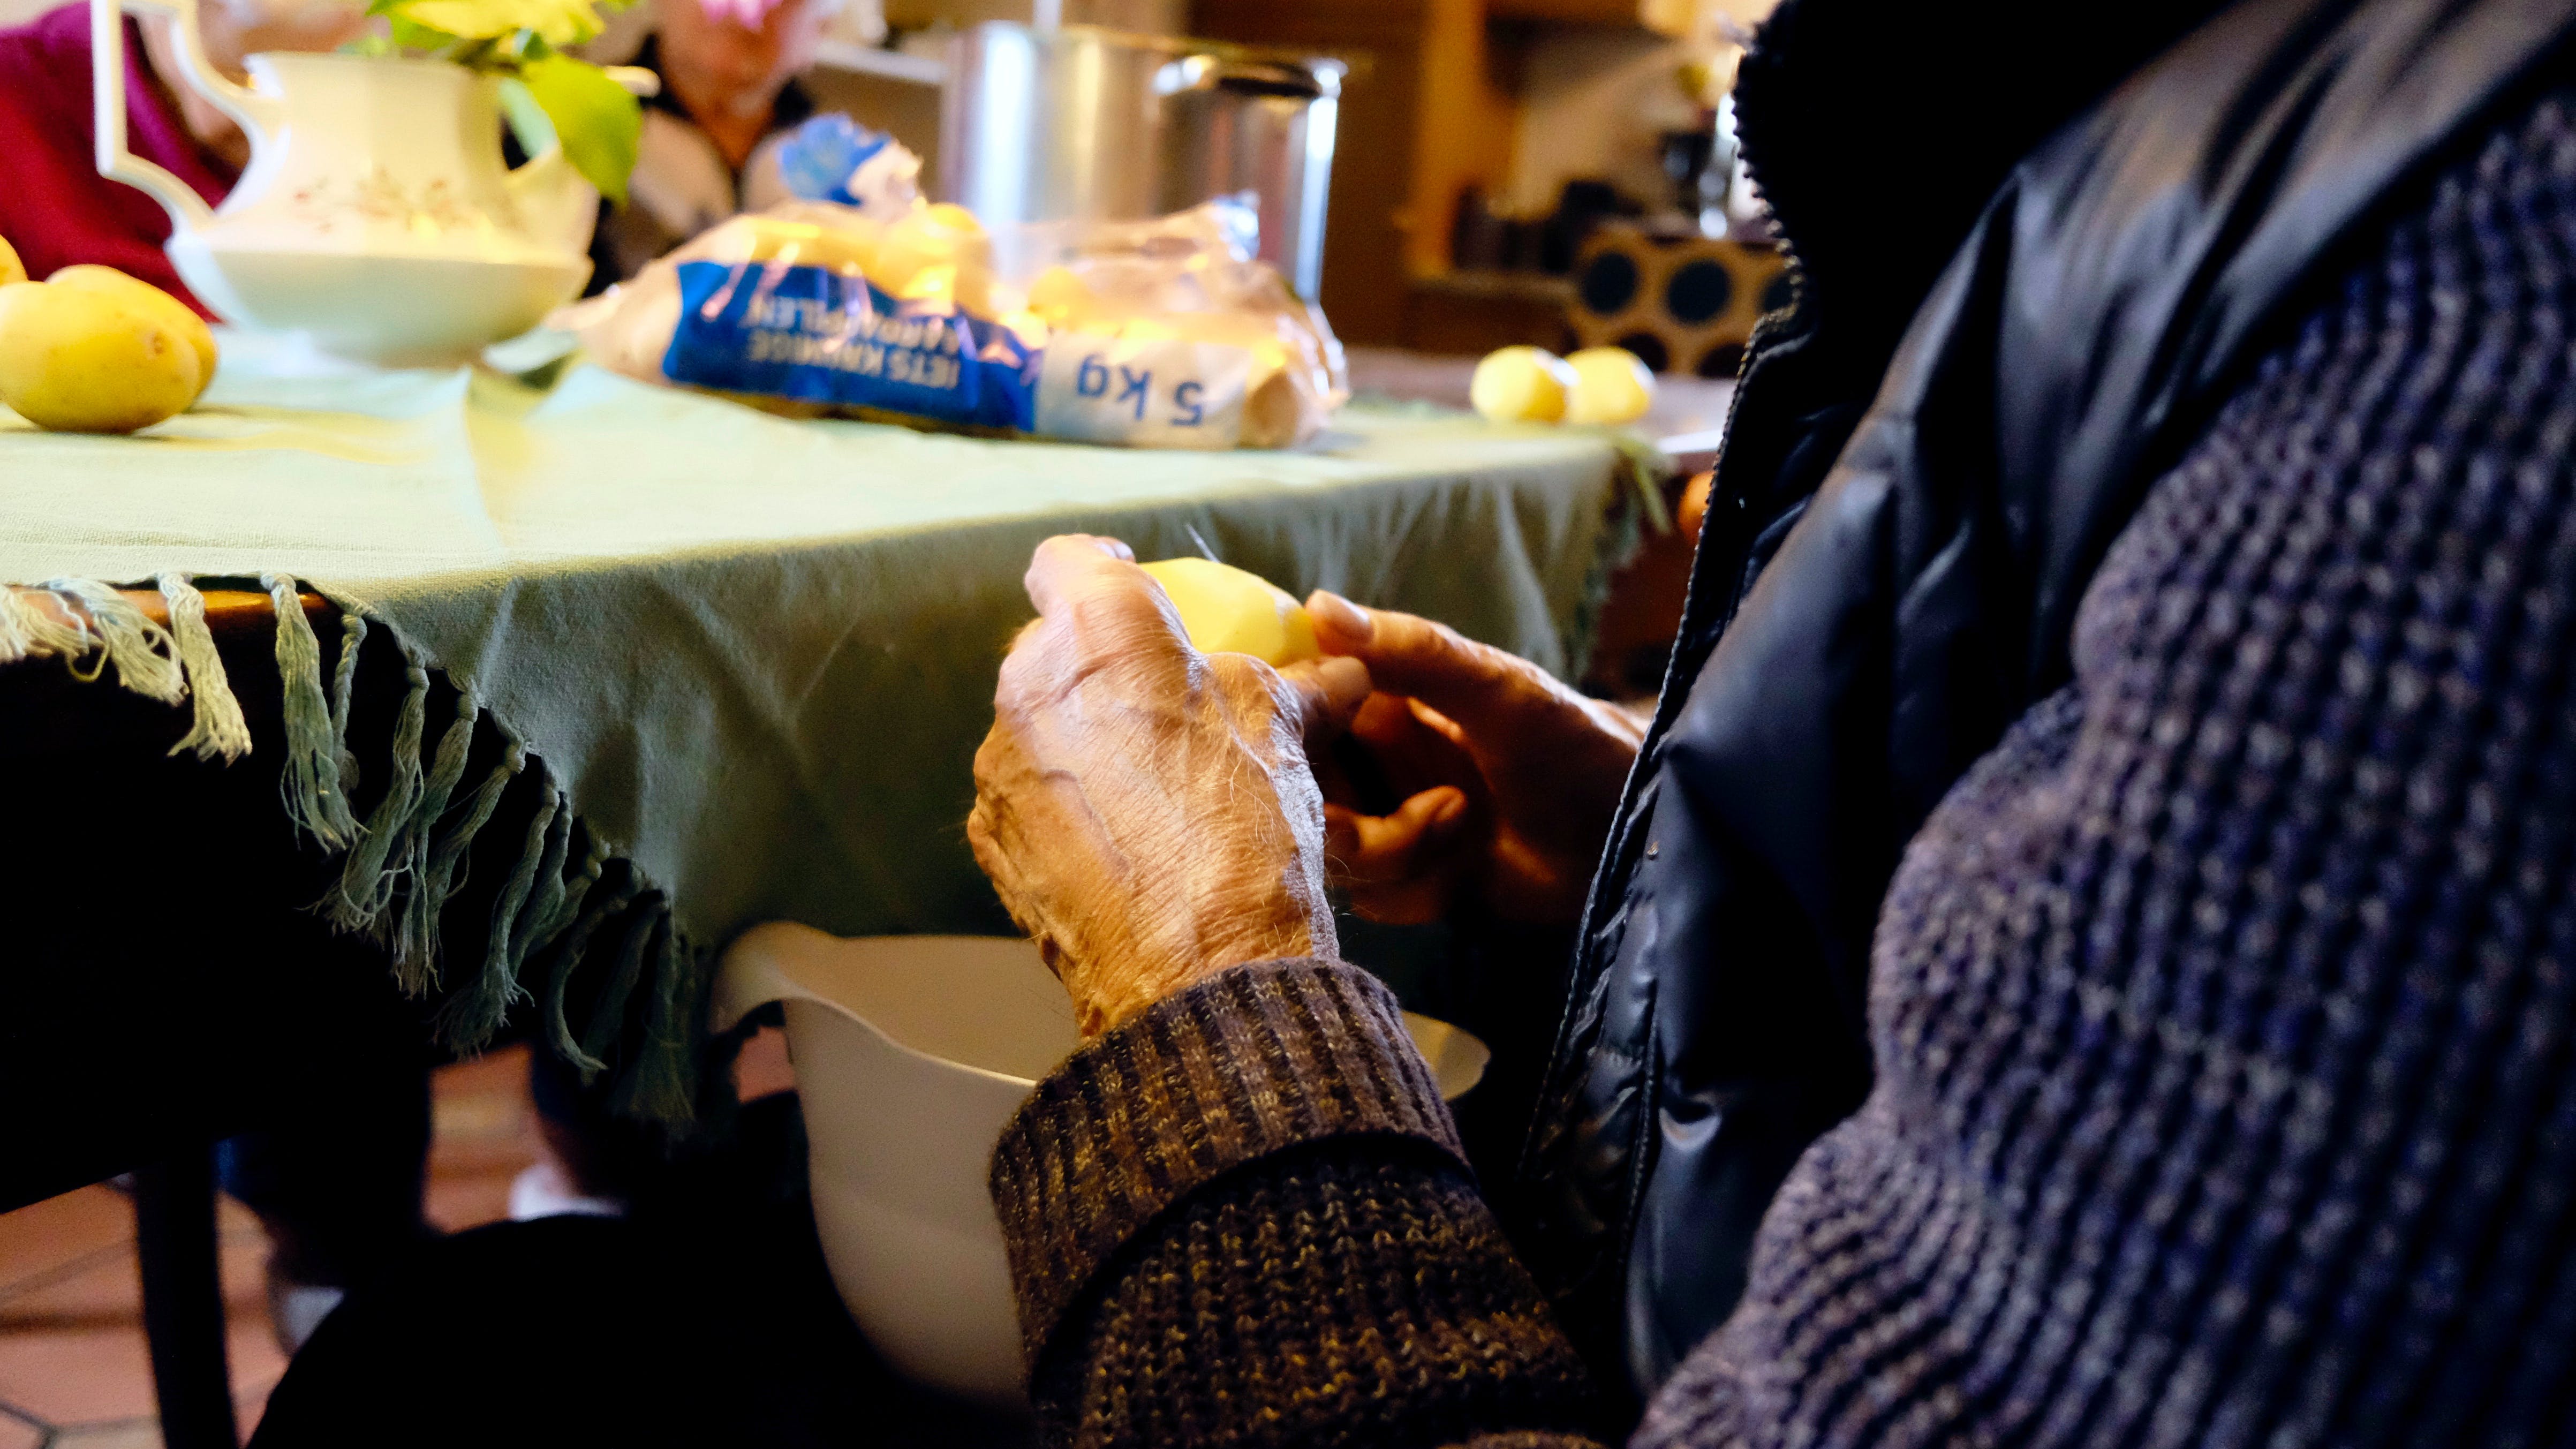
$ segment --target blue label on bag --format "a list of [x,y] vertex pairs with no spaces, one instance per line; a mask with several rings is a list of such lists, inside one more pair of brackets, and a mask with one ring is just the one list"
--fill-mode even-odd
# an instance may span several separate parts
[[832,405],[862,407],[947,423],[1031,430],[1043,350],[1027,347],[1004,326],[959,312],[895,300],[860,277],[812,266],[694,261],[679,265],[682,310],[662,367],[674,382]]

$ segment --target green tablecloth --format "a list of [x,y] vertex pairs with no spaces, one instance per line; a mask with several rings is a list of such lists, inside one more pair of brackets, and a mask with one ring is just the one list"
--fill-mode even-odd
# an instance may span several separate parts
[[1003,923],[962,839],[972,752],[989,722],[994,669],[1012,631],[1030,614],[1018,581],[1036,541],[1072,529],[1120,535],[1147,558],[1190,552],[1193,526],[1226,558],[1300,592],[1316,585],[1434,617],[1562,671],[1608,547],[1625,471],[1618,450],[1595,434],[1491,428],[1455,415],[1350,409],[1318,445],[1297,453],[1148,452],[975,440],[857,423],[796,421],[578,366],[545,389],[486,372],[371,372],[314,364],[238,335],[201,409],[134,439],[41,435],[0,409],[0,581],[290,575],[392,630],[523,739],[586,823],[670,895],[682,931],[703,948],[760,919],[793,918],[841,934],[991,929]]

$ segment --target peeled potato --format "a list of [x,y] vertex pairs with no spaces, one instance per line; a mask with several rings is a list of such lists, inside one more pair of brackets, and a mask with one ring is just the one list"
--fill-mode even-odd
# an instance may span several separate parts
[[1206,558],[1180,557],[1142,565],[1171,598],[1194,647],[1203,653],[1236,652],[1252,655],[1275,667],[1322,657],[1310,619],[1299,601],[1257,575]]
[[1642,417],[1651,407],[1655,390],[1654,376],[1639,358],[1624,349],[1613,346],[1583,349],[1564,360],[1575,376],[1565,409],[1565,421],[1579,424],[1624,424]]
[[0,289],[0,399],[39,428],[56,431],[130,433],[183,411],[201,391],[200,365],[195,347],[161,312],[117,288],[20,282]]
[[78,264],[58,270],[47,279],[47,285],[93,288],[122,296],[158,317],[187,340],[197,356],[199,367],[198,393],[213,380],[219,358],[218,347],[209,327],[194,309],[158,287],[110,267],[94,264]]
[[0,287],[27,280],[27,275],[18,255],[5,238],[0,238]]
[[1496,422],[1554,422],[1564,415],[1568,393],[1577,381],[1565,361],[1538,347],[1514,346],[1494,351],[1479,362],[1471,379],[1470,400],[1477,413]]

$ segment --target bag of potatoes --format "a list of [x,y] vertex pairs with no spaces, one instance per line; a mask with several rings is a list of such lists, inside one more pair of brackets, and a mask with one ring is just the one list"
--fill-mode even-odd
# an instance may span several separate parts
[[1349,394],[1342,351],[1321,311],[1295,297],[1275,269],[1252,259],[1258,218],[1247,193],[1146,222],[1042,224],[1006,229],[997,238],[997,271],[1019,286],[1027,312],[1048,328],[1036,430],[1045,435],[1111,443],[1189,447],[1283,447],[1305,442],[1320,432]]
[[998,240],[959,206],[798,200],[732,219],[691,240],[617,289],[557,313],[551,324],[579,335],[594,360],[631,377],[722,392],[782,411],[849,415],[990,434],[1175,448],[1285,447],[1313,438],[1346,396],[1340,349],[1319,312],[1291,296],[1275,272],[1249,258],[1248,205],[1225,201],[1150,223],[1011,228]]

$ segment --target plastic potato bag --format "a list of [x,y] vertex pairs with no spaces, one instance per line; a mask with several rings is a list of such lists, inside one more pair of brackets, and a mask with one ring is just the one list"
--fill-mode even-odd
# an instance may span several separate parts
[[1047,328],[1036,430],[1046,436],[1157,446],[1288,446],[1318,434],[1348,395],[1342,351],[1320,311],[1294,297],[1276,271],[1250,259],[1257,223],[1249,200],[1229,198],[1144,223],[1049,223],[998,232],[998,270],[1020,289],[1026,311]]
[[883,150],[833,135],[827,160],[789,150],[782,167],[811,190],[854,154],[881,179],[900,174],[901,195],[863,194],[855,170],[829,200],[795,201],[724,222],[648,267],[631,282],[558,313],[552,324],[577,334],[599,363],[636,378],[721,392],[785,411],[846,414],[961,430],[1141,446],[1207,448],[1290,446],[1314,436],[1345,397],[1340,350],[1319,314],[1290,295],[1274,271],[1248,259],[1247,208],[1228,201],[1148,223],[1017,228],[996,239],[959,207],[922,205],[909,195],[911,176]]

